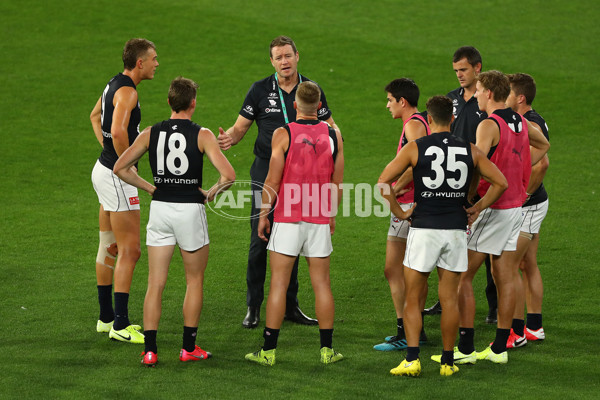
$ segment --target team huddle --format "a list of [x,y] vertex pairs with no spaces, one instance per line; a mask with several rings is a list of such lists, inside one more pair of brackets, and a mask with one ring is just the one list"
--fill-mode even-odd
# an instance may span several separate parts
[[[203,300],[203,283],[210,245],[204,205],[232,186],[236,174],[223,152],[241,141],[254,121],[258,128],[250,176],[262,192],[252,198],[251,234],[247,273],[247,313],[241,325],[249,329],[257,328],[264,295],[267,249],[269,254],[271,274],[262,349],[245,355],[247,360],[267,366],[275,365],[278,338],[283,320],[320,327],[320,363],[329,364],[344,359],[333,347],[334,300],[331,290],[329,268],[336,211],[341,199],[344,168],[343,140],[320,86],[297,72],[298,52],[292,39],[283,35],[270,42],[270,60],[276,73],[252,84],[234,125],[226,131],[219,127],[219,137],[191,120],[196,108],[196,82],[179,76],[171,82],[168,95],[171,117],[139,132],[141,117],[136,87],[142,80],[153,79],[158,64],[155,44],[145,39],[128,40],[123,51],[124,72],[112,78],[89,116],[102,151],[92,173],[92,181],[100,202],[99,221],[100,239],[96,268],[100,312],[96,328],[114,340],[145,345],[141,365],[152,367],[158,363],[157,332],[162,309],[162,295],[176,244],[182,256],[187,285],[183,306],[184,328],[180,360],[185,362],[209,359],[212,354],[195,344]],[[431,359],[441,364],[440,374],[446,377],[458,372],[457,364],[473,364],[478,360],[507,363],[507,349],[545,338],[541,319],[542,283],[536,259],[540,227],[549,205],[542,181],[547,168],[548,135],[545,121],[530,107],[535,95],[535,81],[527,74],[506,75],[498,71],[481,72],[481,57],[474,47],[459,48],[452,63],[461,87],[445,96],[430,97],[422,114],[418,111],[419,89],[408,77],[394,80],[385,87],[391,117],[402,119],[403,127],[396,157],[382,170],[378,185],[392,212],[387,240],[385,270],[397,318],[397,332],[373,348],[380,351],[406,350],[406,358],[390,373],[417,377],[421,372],[419,345],[428,341],[422,323],[430,273],[438,269],[443,353]],[[497,294],[497,327],[495,340],[482,353],[474,350],[475,299],[471,280],[488,257]],[[142,327],[131,323],[128,317],[129,291],[136,262],[140,256],[140,212],[138,188],[152,195],[146,238],[149,272]],[[297,270],[299,256],[305,256],[315,297],[316,320],[308,317],[299,309]],[[202,179],[204,154],[219,173],[219,180],[206,190]],[[147,151],[154,181],[150,183],[137,174],[137,163]],[[457,330],[461,335],[455,348]]]

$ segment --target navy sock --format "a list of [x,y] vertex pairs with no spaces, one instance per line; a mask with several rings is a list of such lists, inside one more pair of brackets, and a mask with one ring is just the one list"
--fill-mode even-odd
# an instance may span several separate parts
[[405,334],[403,324],[403,318],[397,318],[397,335],[399,339],[401,339],[405,338]]
[[264,341],[263,350],[267,351],[268,350],[275,349],[277,346],[278,337],[280,329],[273,329],[266,327],[265,328],[263,333]]
[[442,353],[441,360],[440,364],[442,365],[446,364],[450,366],[452,366],[454,363],[454,358],[453,356],[454,352],[452,351],[443,351]]
[[464,354],[470,354],[475,351],[474,344],[474,328],[465,328],[459,327],[459,342],[458,347],[460,352]]
[[333,329],[321,329],[319,330],[320,334],[320,344],[321,348],[324,347],[332,348],[332,341]]
[[406,361],[409,362],[416,360],[419,358],[419,354],[420,348],[418,347],[407,347],[407,350]]
[[527,323],[526,325],[528,329],[535,331],[536,331],[543,327],[542,322],[542,314],[529,314],[528,312],[527,317]]
[[190,327],[184,326],[183,333],[183,349],[184,349],[189,352],[193,352],[195,349],[196,340],[197,334],[197,327]]
[[144,333],[145,338],[144,339],[145,348],[145,352],[152,352],[156,354],[157,354],[157,344],[156,342],[157,330],[145,330]]
[[114,295],[115,313],[114,324],[113,326],[114,330],[121,330],[125,328],[130,325],[128,317],[128,302],[129,294],[121,292],[115,292]]
[[525,323],[523,319],[513,319],[512,322],[512,329],[515,333],[517,335],[521,337],[524,335],[524,329]]
[[100,308],[99,320],[105,323],[110,322],[114,320],[114,311],[112,301],[112,285],[97,285],[98,297],[99,304]]
[[496,333],[496,337],[494,341],[491,346],[492,351],[497,354],[499,354],[505,351],[506,351],[506,346],[508,338],[510,334],[510,329],[501,329],[497,328]]

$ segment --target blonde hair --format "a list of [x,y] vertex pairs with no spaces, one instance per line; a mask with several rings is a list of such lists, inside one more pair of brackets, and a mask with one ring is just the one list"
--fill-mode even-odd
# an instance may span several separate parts
[[510,93],[510,83],[508,77],[503,73],[494,69],[489,71],[483,72],[478,75],[477,79],[481,84],[484,88],[490,90],[493,94],[493,100],[499,102],[504,102],[508,97]]
[[320,101],[321,95],[321,91],[319,87],[316,83],[310,81],[306,81],[299,84],[296,93],[296,100],[297,106],[301,111],[309,113],[315,112],[317,109]]

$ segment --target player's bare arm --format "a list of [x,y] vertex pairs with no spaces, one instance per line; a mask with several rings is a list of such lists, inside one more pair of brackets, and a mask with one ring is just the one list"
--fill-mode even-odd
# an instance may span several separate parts
[[[413,119],[413,120],[408,121],[404,129],[404,133],[406,138],[408,142],[414,141],[418,139],[427,135],[427,131],[425,127],[422,122]],[[402,174],[393,187],[393,189],[396,195],[400,195],[406,193],[411,189],[404,189],[413,180],[412,165]]]
[[[341,132],[339,128],[331,116],[330,117],[324,121],[330,125],[336,132],[337,133],[341,135]],[[319,106],[320,108],[320,105]]]
[[[337,193],[335,206],[337,210],[341,201],[343,192],[342,188],[344,171],[344,163],[343,144],[343,140],[340,131],[336,129],[336,135],[338,146],[338,150],[336,158],[334,165],[334,171],[332,175],[332,183],[334,186],[333,188]],[[333,236],[335,229],[335,215],[330,218],[330,232]]]
[[531,148],[531,161],[532,165],[533,165],[540,161],[548,151],[550,147],[550,145],[548,141],[543,134],[540,129],[536,128],[531,122],[527,121],[528,129],[529,141]]
[[479,123],[476,132],[476,144],[477,148],[481,150],[485,156],[487,155],[492,147],[498,145],[500,138],[500,132],[497,124],[493,120],[489,119],[486,119]]
[[526,190],[528,197],[532,194],[539,188],[542,183],[547,171],[549,164],[549,159],[546,153],[540,161],[532,166],[530,178],[528,186]]
[[508,183],[505,177],[495,164],[489,160],[485,154],[480,150],[475,145],[471,144],[472,155],[475,169],[483,179],[490,183],[488,190],[484,196],[476,203],[471,207],[467,209],[468,220],[469,226],[476,220],[480,212],[492,205],[504,192],[508,187]]
[[128,126],[132,110],[136,107],[138,100],[137,91],[131,87],[121,87],[115,94],[113,100],[114,108],[111,129],[114,147],[117,154],[119,156],[129,147]]
[[481,177],[477,169],[473,170],[472,177],[469,188],[468,195],[467,199],[470,204],[474,204],[477,194],[477,190]]
[[425,127],[422,122],[418,120],[413,119],[408,121],[404,128],[405,136],[408,142],[414,141],[418,139],[427,135],[427,131]]
[[258,227],[258,236],[264,241],[269,241],[265,234],[270,232],[270,224],[267,216],[271,209],[273,203],[279,190],[285,164],[285,152],[289,146],[289,137],[285,128],[279,128],[274,131],[272,139],[272,152],[269,166],[269,170],[263,188],[262,195],[261,210]]
[[387,165],[378,180],[378,186],[384,199],[386,199],[393,214],[399,218],[404,220],[410,217],[416,205],[416,203],[407,211],[402,210],[396,199],[396,196],[391,187],[391,183],[398,179],[408,168],[416,165],[418,158],[418,149],[415,142],[410,142],[406,145],[405,145],[392,161]]
[[134,186],[147,192],[151,195],[153,194],[156,188],[151,184],[141,177],[139,175],[134,165],[148,150],[151,127],[148,127],[139,135],[131,146],[124,151],[118,159],[114,166],[113,171],[120,179]]
[[101,97],[100,97],[94,107],[90,115],[91,124],[95,135],[101,146],[103,147],[103,138],[101,126],[101,111],[102,113],[101,104]]
[[227,150],[241,141],[251,126],[253,121],[242,116],[239,114],[237,119],[233,126],[226,131],[219,127],[218,143],[220,148],[223,150]]
[[406,193],[412,189],[406,188],[409,183],[413,181],[413,174],[412,167],[409,167],[396,182],[397,183],[393,186],[393,190],[396,196],[402,195],[402,194]]
[[236,176],[233,168],[221,150],[218,141],[212,132],[209,129],[203,128],[199,130],[198,139],[198,147],[207,157],[220,174],[218,181],[207,191],[206,191],[201,188],[198,189],[205,195],[207,202],[213,201],[218,194],[228,189],[234,183]]

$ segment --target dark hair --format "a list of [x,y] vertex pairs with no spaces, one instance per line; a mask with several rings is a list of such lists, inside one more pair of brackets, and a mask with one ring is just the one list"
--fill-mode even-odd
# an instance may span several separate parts
[[503,73],[494,69],[489,71],[483,72],[478,75],[477,79],[485,89],[489,89],[493,94],[493,100],[499,102],[504,102],[508,97],[510,93],[510,83],[508,77]]
[[270,57],[272,57],[272,49],[275,47],[281,47],[286,45],[290,45],[291,46],[294,53],[294,54],[297,53],[297,49],[295,44],[294,42],[290,37],[281,35],[283,36],[279,36],[272,40],[271,44],[269,49]]
[[426,104],[427,113],[432,116],[433,121],[437,124],[444,125],[448,125],[452,122],[453,108],[453,104],[451,99],[447,96],[437,95],[429,98]]
[[392,81],[385,87],[385,91],[391,94],[398,101],[403,97],[412,107],[417,107],[420,93],[419,89],[415,82],[411,79],[407,78],[400,78]]
[[133,70],[135,67],[138,59],[144,56],[150,48],[156,50],[154,43],[146,39],[140,38],[131,39],[125,44],[122,57],[125,70]]
[[196,97],[198,84],[192,80],[179,76],[172,81],[170,85],[168,96],[169,103],[171,108],[174,112],[178,112],[186,110],[189,108],[192,102]]
[[467,59],[468,63],[474,67],[476,64],[481,63],[482,65],[482,60],[481,55],[475,47],[471,46],[463,46],[456,50],[453,57],[453,62],[455,63],[465,58]]
[[509,74],[508,77],[512,90],[518,95],[524,95],[526,100],[526,105],[531,105],[536,95],[536,85],[535,81],[532,76],[524,73],[517,73],[513,74]]

